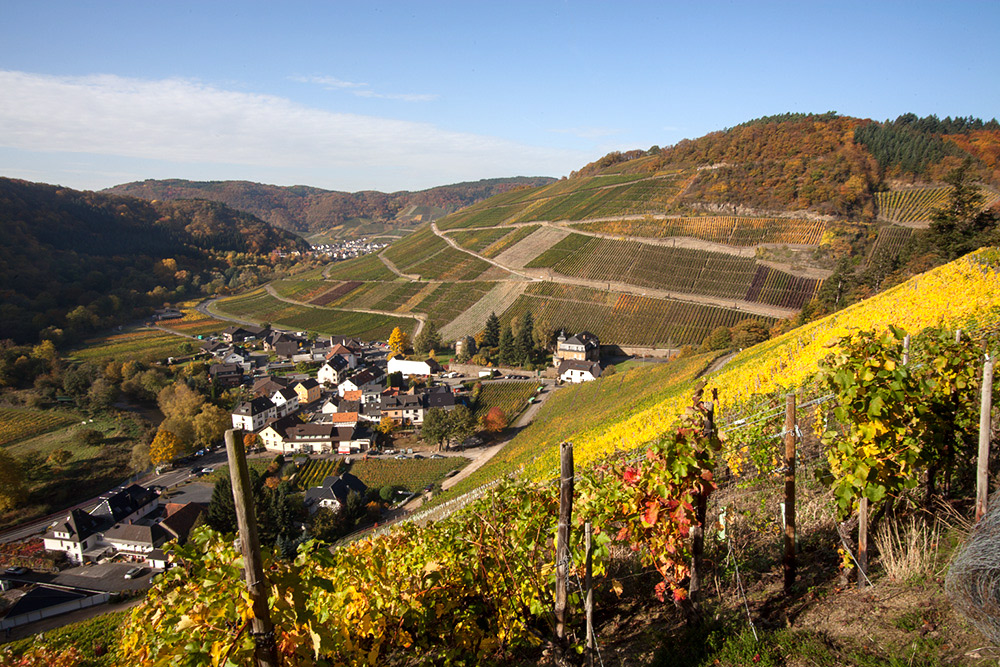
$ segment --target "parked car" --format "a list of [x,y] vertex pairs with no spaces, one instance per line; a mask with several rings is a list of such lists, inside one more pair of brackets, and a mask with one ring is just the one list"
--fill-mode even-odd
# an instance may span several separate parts
[[136,566],[129,569],[124,575],[124,579],[135,579],[140,577],[144,571],[144,567],[140,567]]
[[13,575],[18,576],[26,574],[30,571],[28,568],[20,566],[16,566],[14,567],[9,567],[5,569],[4,573],[8,575]]

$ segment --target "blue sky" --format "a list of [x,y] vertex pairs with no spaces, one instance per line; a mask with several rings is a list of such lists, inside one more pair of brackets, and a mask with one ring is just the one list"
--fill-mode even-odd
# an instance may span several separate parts
[[302,184],[337,190],[414,190],[466,180],[519,175],[561,176],[610,151],[665,146],[764,115],[792,111],[829,111],[880,120],[904,113],[1000,117],[1000,44],[994,35],[1000,19],[1000,3],[608,2],[129,2],[0,0],[0,175],[93,190],[144,178],[241,179],[283,185]]

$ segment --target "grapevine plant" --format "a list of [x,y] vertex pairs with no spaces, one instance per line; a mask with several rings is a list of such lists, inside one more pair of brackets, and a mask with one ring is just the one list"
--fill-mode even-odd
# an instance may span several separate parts
[[669,592],[674,602],[683,607],[689,593],[685,586],[692,572],[693,546],[692,533],[704,520],[704,503],[716,487],[713,476],[721,441],[709,418],[709,409],[704,403],[698,402],[686,411],[673,431],[649,447],[643,458],[632,462],[612,464],[599,468],[594,475],[584,476],[578,487],[581,497],[581,513],[605,530],[615,526],[614,541],[630,543],[647,566],[655,568],[664,579],[655,586],[656,596],[663,602]]

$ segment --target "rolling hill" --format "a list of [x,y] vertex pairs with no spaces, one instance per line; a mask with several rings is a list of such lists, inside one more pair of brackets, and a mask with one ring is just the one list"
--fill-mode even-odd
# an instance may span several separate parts
[[[605,342],[627,347],[675,348],[700,344],[713,329],[753,318],[768,327],[795,314],[819,297],[828,301],[821,309],[841,305],[846,265],[858,295],[883,289],[914,229],[923,229],[952,190],[940,180],[965,159],[989,206],[1000,200],[996,153],[1000,150],[1000,132],[995,121],[918,119],[907,117],[881,123],[829,114],[791,114],[759,119],[668,148],[612,153],[554,183],[504,192],[422,226],[378,255],[331,266],[309,292],[311,306],[370,308],[432,321],[449,340],[477,333],[491,310],[508,323],[527,311],[551,329],[591,330]],[[823,291],[823,283],[838,270],[836,288]],[[284,293],[302,291],[283,283],[275,287]],[[907,159],[916,151],[923,160]]]
[[[51,337],[80,334],[117,324],[190,293],[198,294],[203,285],[221,286],[241,269],[258,276],[263,256],[275,250],[301,250],[308,247],[300,237],[271,226],[254,217],[213,202],[157,202],[0,178],[0,267],[0,338],[33,343],[40,332],[48,330]],[[234,266],[219,258],[232,253]]]
[[305,235],[318,234],[325,238],[375,236],[428,221],[508,190],[543,185],[555,179],[544,177],[518,177],[503,179],[492,179],[442,186],[416,192],[385,193],[373,191],[351,193],[339,192],[304,186],[285,187],[241,181],[197,182],[177,179],[165,180],[150,180],[123,184],[110,188],[104,192],[153,200],[201,199],[220,202],[234,209],[251,214],[276,226]]

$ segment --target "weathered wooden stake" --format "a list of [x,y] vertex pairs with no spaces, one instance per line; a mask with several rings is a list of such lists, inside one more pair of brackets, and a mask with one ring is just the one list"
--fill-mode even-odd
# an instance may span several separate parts
[[858,567],[859,565],[858,582],[858,589],[864,589],[867,584],[868,558],[868,509],[869,502],[867,497],[862,496],[859,501]]
[[795,500],[796,430],[796,399],[794,394],[787,394],[786,399],[785,432],[785,491],[784,514],[784,558],[783,563],[784,585],[784,593],[790,596],[796,573],[796,564],[795,541],[796,537]]
[[276,640],[267,602],[267,587],[263,572],[263,567],[256,521],[253,510],[253,499],[244,447],[242,440],[242,431],[229,430],[225,431],[225,438],[238,528],[246,580],[252,607],[251,631],[255,644],[254,658],[257,667],[277,667],[278,661]]
[[[690,607],[687,612],[689,622],[700,622],[700,616],[699,606],[702,572],[702,564],[704,548],[704,526],[707,514],[707,497],[703,494],[697,494],[694,499],[695,516],[696,520],[690,531],[692,543],[692,556],[689,580],[688,595]],[[715,433],[714,416],[714,402],[704,402],[703,405],[706,411],[707,430],[711,433]]]
[[976,521],[980,520],[987,510],[988,497],[989,493],[988,472],[991,428],[991,419],[993,384],[994,366],[994,359],[987,355],[983,371],[983,377],[981,391],[981,408],[977,473]]
[[955,343],[957,344],[961,342],[962,336],[962,330],[960,329],[956,329],[955,334]]
[[585,523],[585,549],[586,553],[585,568],[585,602],[586,624],[586,641],[588,665],[592,667],[594,663],[594,655],[596,647],[593,626],[593,600],[592,577],[592,527],[589,521]]
[[904,366],[908,365],[909,361],[910,344],[911,340],[910,334],[906,334],[904,337],[903,346],[903,351],[902,362]]
[[560,503],[557,530],[556,559],[556,583],[555,600],[556,634],[557,639],[561,641],[565,638],[567,615],[567,579],[569,560],[569,543],[574,483],[573,454],[572,443],[563,442],[560,447],[561,468],[560,479]]

